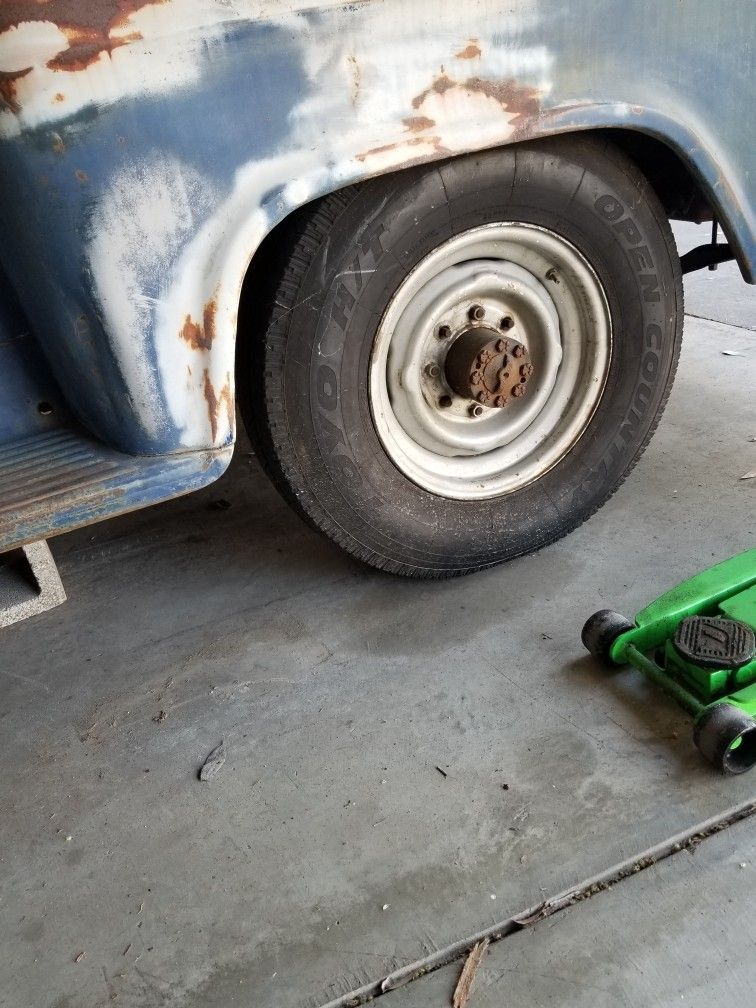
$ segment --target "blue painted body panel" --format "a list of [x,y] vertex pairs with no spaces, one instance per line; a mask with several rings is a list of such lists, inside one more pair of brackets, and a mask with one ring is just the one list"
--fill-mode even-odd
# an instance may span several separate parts
[[[197,472],[181,477],[170,456],[210,451],[225,459],[234,440],[234,363],[236,307],[245,270],[263,238],[282,218],[304,202],[365,177],[482,148],[573,130],[622,127],[658,137],[681,156],[700,180],[749,280],[756,271],[756,183],[754,179],[753,55],[756,17],[750,0],[635,0],[594,0],[576,7],[561,0],[477,0],[465,5],[452,0],[365,0],[357,3],[218,0],[113,3],[112,17],[103,25],[94,0],[48,0],[43,16],[34,0],[12,0],[0,12],[0,264],[13,289],[0,308],[0,445],[74,418],[87,432],[124,456],[152,456],[165,470],[164,497],[198,485]],[[64,508],[48,516],[48,526],[63,530],[82,516]],[[42,418],[28,404],[55,398],[55,419]],[[3,339],[22,320],[30,336]],[[206,483],[221,470],[214,464],[203,470]],[[139,506],[139,489],[131,488],[129,506]]]
[[[130,96],[93,114],[86,112],[57,122],[54,135],[47,126],[34,128],[0,146],[0,161],[6,183],[0,202],[1,258],[22,299],[62,388],[77,388],[71,404],[81,422],[109,443],[127,452],[155,454],[181,450],[181,431],[172,420],[164,403],[164,387],[156,380],[151,390],[151,406],[158,418],[156,429],[145,433],[101,320],[101,309],[84,253],[93,207],[105,197],[112,176],[125,165],[146,166],[158,147],[164,164],[181,164],[194,177],[181,237],[188,239],[204,225],[220,199],[231,190],[242,152],[254,151],[257,157],[267,157],[286,139],[286,119],[272,114],[277,105],[291,110],[305,89],[305,82],[281,31],[251,24],[234,29],[213,65],[212,82],[204,79],[190,88],[159,96]],[[166,245],[138,265],[137,285],[148,299],[159,300],[177,250]],[[133,179],[134,186],[152,184],[147,167]],[[146,343],[149,368],[157,374],[154,345]],[[256,114],[240,117],[243,93]],[[254,53],[255,74],[249,74],[249,56]],[[152,311],[145,316],[145,327],[155,323]]]
[[31,327],[21,308],[11,285],[0,270],[0,445],[48,431],[70,420],[70,415],[58,386],[33,334]]

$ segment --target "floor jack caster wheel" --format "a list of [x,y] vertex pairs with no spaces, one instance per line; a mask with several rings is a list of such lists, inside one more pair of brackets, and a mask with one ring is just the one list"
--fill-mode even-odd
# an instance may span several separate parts
[[713,704],[705,709],[696,722],[694,729],[694,743],[702,754],[713,764],[724,772],[730,774],[744,773],[756,764],[756,720],[734,705],[723,702]]
[[610,653],[613,644],[620,635],[634,628],[635,624],[620,614],[611,610],[605,609],[595,613],[586,621],[581,634],[582,643],[593,656],[605,664],[611,666],[616,664],[612,659]]

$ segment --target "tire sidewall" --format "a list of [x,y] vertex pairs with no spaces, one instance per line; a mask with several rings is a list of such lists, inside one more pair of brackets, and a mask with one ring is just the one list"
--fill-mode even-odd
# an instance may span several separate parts
[[[679,347],[679,280],[660,221],[664,216],[649,188],[642,189],[609,155],[582,144],[602,170],[588,169],[584,157],[540,147],[486,153],[360,186],[305,275],[289,325],[282,378],[291,447],[319,523],[330,522],[339,535],[398,563],[452,571],[486,566],[540,547],[574,527],[600,506],[631,467],[649,437],[666,398]],[[513,493],[469,502],[443,498],[423,490],[401,473],[385,452],[374,426],[369,404],[369,371],[374,335],[396,289],[415,266],[443,241],[472,227],[504,220],[532,224],[554,231],[576,246],[594,269],[605,292],[612,323],[613,345],[604,391],[593,416],[577,443],[547,474]],[[465,182],[474,175],[474,190]]]

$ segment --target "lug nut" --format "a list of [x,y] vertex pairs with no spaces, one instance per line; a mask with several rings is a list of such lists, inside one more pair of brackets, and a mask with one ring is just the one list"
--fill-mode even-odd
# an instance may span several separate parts
[[512,329],[515,323],[511,316],[506,316],[501,319],[500,325],[500,329],[507,330]]
[[504,406],[506,402],[505,397],[501,396],[497,396],[494,401],[494,405],[499,408]]
[[534,368],[533,363],[529,364],[525,364],[520,367],[520,374],[523,379],[525,379],[533,374]]
[[485,310],[482,306],[478,305],[472,305],[469,310],[468,314],[470,319],[473,321],[481,321],[485,316]]
[[442,340],[448,339],[452,334],[451,328],[447,325],[441,325],[438,330],[438,338]]
[[468,412],[471,417],[479,417],[483,414],[484,410],[482,405],[474,404],[469,407]]
[[522,358],[525,354],[525,348],[521,345],[517,345],[514,350],[513,353],[516,358]]
[[476,397],[478,402],[482,404],[486,403],[488,397],[485,392],[481,391]]
[[498,353],[504,353],[508,348],[508,342],[500,338],[495,344],[495,348]]
[[452,398],[448,395],[442,395],[438,401],[439,407],[444,408],[449,408],[452,404]]
[[427,364],[425,368],[425,372],[429,377],[434,378],[438,377],[440,373],[440,368],[438,364],[432,362]]
[[516,397],[521,397],[525,392],[525,388],[523,384],[517,384],[512,390],[512,394]]

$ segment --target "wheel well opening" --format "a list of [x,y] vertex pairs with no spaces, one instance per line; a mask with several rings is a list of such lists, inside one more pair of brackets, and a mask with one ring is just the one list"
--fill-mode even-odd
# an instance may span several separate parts
[[600,132],[618,146],[638,167],[652,186],[669,218],[700,223],[712,220],[714,216],[713,209],[692,169],[677,153],[661,140],[636,130],[615,128]]
[[[669,219],[701,223],[712,220],[717,216],[695,171],[678,153],[663,141],[638,130],[614,127],[601,129],[577,131],[581,134],[609,140],[623,151],[637,166],[652,187]],[[271,278],[277,277],[291,249],[291,235],[296,234],[301,220],[314,213],[322,197],[318,197],[294,210],[271,230],[254,253],[243,282],[239,317],[254,329],[255,313],[253,307],[271,299],[274,289]],[[732,237],[728,232],[727,221],[717,218],[726,238],[732,243]],[[418,169],[409,168],[397,170],[411,172]],[[548,143],[550,138],[544,137],[541,142]],[[344,193],[353,187],[346,186]]]

